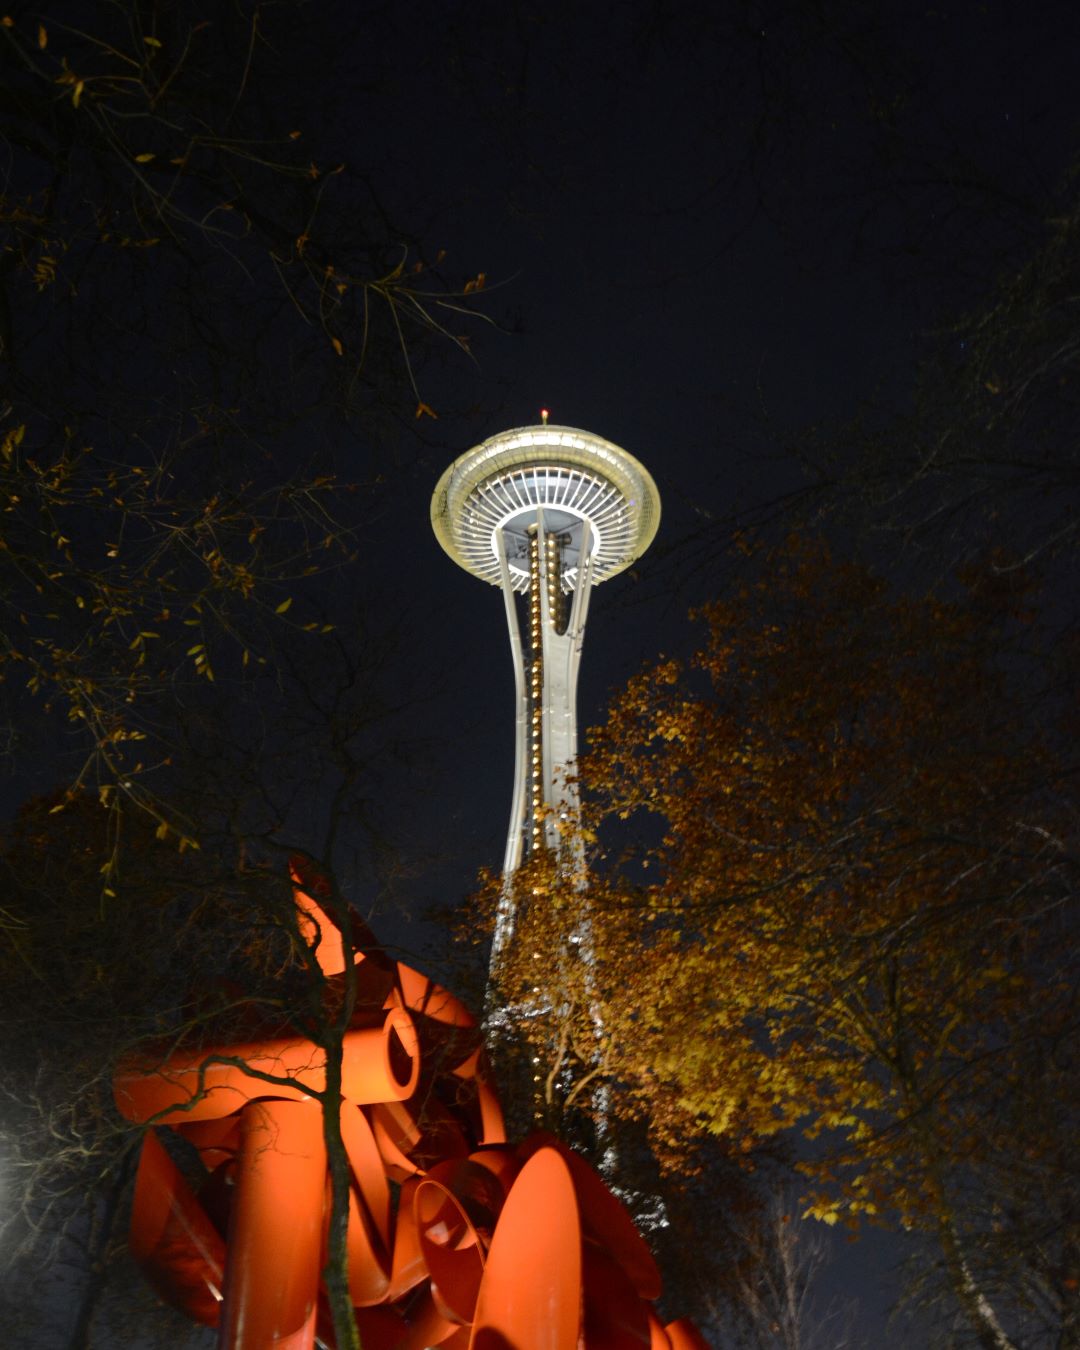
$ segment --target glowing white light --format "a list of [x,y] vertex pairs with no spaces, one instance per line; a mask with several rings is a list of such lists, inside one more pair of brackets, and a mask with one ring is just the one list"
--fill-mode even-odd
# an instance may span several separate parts
[[432,525],[441,546],[460,566],[493,585],[500,585],[499,534],[504,534],[512,583],[516,592],[528,591],[527,536],[538,509],[543,510],[546,528],[564,537],[562,590],[572,592],[577,582],[577,552],[585,523],[590,529],[594,585],[624,570],[645,552],[655,535],[660,517],[659,493],[646,469],[624,450],[601,437],[571,428],[544,425],[511,430],[486,440],[449,466],[436,487],[431,510]]

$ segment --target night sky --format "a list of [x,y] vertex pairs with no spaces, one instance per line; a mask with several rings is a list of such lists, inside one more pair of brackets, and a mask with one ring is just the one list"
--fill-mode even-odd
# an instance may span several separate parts
[[[366,530],[364,571],[337,582],[360,590],[374,630],[396,633],[389,678],[416,692],[394,725],[407,757],[386,767],[392,846],[412,864],[373,913],[379,933],[435,962],[427,910],[463,900],[479,866],[500,861],[511,788],[513,695],[501,598],[443,555],[428,524],[431,492],[446,463],[490,434],[540,419],[590,430],[630,450],[655,476],[664,509],[658,540],[633,571],[604,585],[593,598],[582,671],[580,725],[600,719],[606,694],[646,659],[687,642],[686,610],[723,584],[719,560],[732,530],[802,481],[790,451],[804,428],[904,411],[917,365],[950,319],[985,300],[994,279],[1036,245],[1075,164],[1080,11],[1070,4],[744,3],[452,3],[313,4],[295,86],[278,91],[323,163],[343,161],[371,179],[386,217],[405,226],[425,257],[445,249],[448,268],[485,277],[484,322],[468,322],[471,357],[454,347],[418,371],[420,397],[439,415],[402,428],[392,449],[396,462]],[[911,1345],[911,1331],[884,1329],[900,1244],[871,1236],[854,1248],[838,1240],[829,1288],[861,1300],[858,1344]],[[370,887],[361,867],[345,884]],[[353,454],[340,427],[337,454]]]
[[442,554],[427,523],[431,490],[446,463],[487,435],[540,419],[589,429],[623,446],[647,464],[660,489],[664,515],[655,545],[634,571],[601,587],[593,603],[582,675],[582,725],[600,716],[605,693],[642,661],[686,637],[685,611],[719,585],[718,561],[731,531],[804,481],[790,452],[804,429],[839,424],[859,413],[881,421],[908,408],[914,372],[948,323],[985,298],[994,279],[1037,241],[1072,161],[1076,120],[1070,99],[1080,27],[1072,8],[963,4],[916,12],[910,6],[656,5],[389,7],[375,11],[372,40],[337,46],[319,99],[334,156],[361,163],[380,186],[387,211],[470,276],[484,271],[491,327],[470,325],[472,361],[457,352],[421,380],[424,402],[465,416],[415,425],[426,446],[410,448],[371,529],[381,560],[364,585],[387,587],[411,620],[401,635],[437,706],[419,716],[425,734],[436,728],[417,819],[467,879],[475,862],[500,854],[512,771],[512,687],[500,598]]
[[[491,409],[457,427],[450,445],[426,422],[432,445],[395,484],[391,548],[402,563],[418,666],[433,671],[432,742],[423,775],[409,777],[414,849],[434,846],[440,863],[406,885],[413,913],[466,892],[475,865],[501,857],[512,770],[512,686],[500,597],[443,556],[427,527],[428,495],[446,462],[485,436],[552,410],[552,422],[587,428],[622,445],[646,463],[659,485],[664,513],[658,540],[633,573],[603,586],[593,599],[582,673],[580,724],[599,719],[606,693],[647,657],[686,641],[686,608],[722,584],[717,562],[731,527],[802,481],[787,452],[802,428],[906,410],[916,368],[943,326],[975,304],[1038,234],[1075,158],[1080,17],[1069,5],[673,5],[401,5],[380,14],[370,59],[344,44],[328,74],[345,158],[363,158],[389,187],[392,209],[469,273],[486,272],[489,312],[510,332],[476,331],[473,364],[457,359],[424,390],[425,402]],[[921,1340],[914,1327],[885,1325],[903,1243],[871,1233],[853,1247],[837,1237],[825,1292],[861,1300],[857,1343],[902,1346]],[[405,927],[402,942],[423,942],[422,932]]]

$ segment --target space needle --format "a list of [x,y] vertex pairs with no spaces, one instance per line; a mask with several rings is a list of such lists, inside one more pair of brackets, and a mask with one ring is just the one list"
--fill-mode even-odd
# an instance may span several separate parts
[[[561,824],[575,817],[578,797],[574,774],[577,748],[576,689],[591,588],[626,569],[647,550],[659,526],[660,498],[651,475],[631,454],[601,437],[578,429],[548,425],[545,411],[542,424],[508,430],[488,439],[456,459],[440,477],[431,504],[432,526],[441,546],[464,570],[502,590],[512,656],[516,695],[515,771],[511,813],[504,858],[504,873],[508,878],[526,856],[542,848],[559,849]],[[492,950],[492,967],[512,933],[513,915],[509,910],[498,915]]]

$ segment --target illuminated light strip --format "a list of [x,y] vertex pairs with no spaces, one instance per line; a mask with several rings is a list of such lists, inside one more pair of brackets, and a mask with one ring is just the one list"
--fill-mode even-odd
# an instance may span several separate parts
[[530,667],[530,789],[531,851],[536,852],[542,847],[544,795],[543,790],[543,662],[542,607],[540,587],[540,559],[539,530],[533,526],[529,539],[529,561]]
[[[510,518],[537,505],[553,506],[583,518],[594,517],[591,522],[598,541],[596,557],[602,572],[622,562],[633,531],[624,500],[615,489],[579,472],[555,468],[542,474],[528,475],[520,472],[510,478],[495,480],[474,491],[466,504],[469,522],[492,534]],[[469,560],[472,568],[485,576],[497,567],[497,561],[488,562],[488,551],[483,542],[474,538],[463,544],[462,551]],[[576,568],[569,568],[561,587],[567,591],[572,589]],[[518,590],[528,589],[525,578],[516,568],[515,585]],[[594,503],[600,508],[594,512],[591,508]],[[603,546],[606,535],[610,546]]]
[[560,573],[560,562],[558,538],[554,533],[546,534],[545,551],[547,563],[547,582],[549,613],[553,629],[557,632],[563,632],[560,622],[562,603],[562,591]]

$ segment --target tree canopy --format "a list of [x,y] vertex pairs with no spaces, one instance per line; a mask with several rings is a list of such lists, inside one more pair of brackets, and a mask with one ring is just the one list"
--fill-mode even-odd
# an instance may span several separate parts
[[478,278],[454,282],[381,209],[369,178],[345,164],[325,163],[320,139],[295,121],[281,90],[306,28],[301,6],[240,5],[206,18],[198,5],[146,3],[8,16],[1,27],[0,133],[10,157],[0,198],[0,346],[1,676],[14,750],[62,746],[71,786],[129,794],[184,843],[198,831],[165,808],[173,710],[180,692],[197,703],[201,686],[260,664],[277,666],[282,646],[328,630],[325,599],[310,596],[312,583],[352,559],[387,458],[372,433],[433,415],[417,384],[432,339],[460,348]]
[[[1076,1250],[1075,1177],[1067,1143],[1077,1122],[1068,1105],[1050,1123],[1043,1104],[1061,1099],[1077,1008],[1069,959],[1076,872],[1066,731],[1016,696],[1024,666],[1008,655],[1033,621],[1029,577],[1013,571],[1006,586],[959,580],[947,600],[899,595],[866,566],[834,559],[827,547],[795,537],[768,558],[757,558],[735,593],[697,613],[703,635],[690,659],[653,662],[615,698],[581,769],[593,798],[584,815],[594,865],[586,878],[541,858],[518,883],[524,914],[499,977],[505,1001],[533,1009],[525,1031],[556,1092],[589,1109],[578,1083],[606,1081],[605,1109],[647,1118],[655,1145],[673,1161],[700,1135],[718,1135],[737,1156],[770,1137],[798,1131],[810,1213],[829,1223],[868,1216],[934,1232],[957,1294],[984,1345],[1008,1345],[981,1301],[983,1277],[1012,1297],[1010,1316],[1030,1298],[1062,1326]],[[978,1276],[967,1253],[967,1238],[994,1229],[999,1237]],[[643,825],[628,842],[624,821]]]
[[[174,0],[13,7],[0,18],[0,141],[6,151],[0,205],[0,705],[14,796],[33,797],[4,833],[0,853],[8,888],[0,914],[7,1172],[14,1192],[5,1215],[14,1260],[27,1225],[67,1255],[82,1248],[73,1344],[89,1344],[137,1134],[115,1116],[108,1084],[117,1060],[148,1037],[200,1036],[241,1007],[284,1004],[302,1021],[305,988],[290,965],[287,856],[297,844],[334,873],[348,848],[377,855],[371,735],[389,705],[373,674],[387,646],[357,596],[342,597],[334,573],[358,559],[380,482],[403,441],[434,422],[422,382],[433,356],[464,351],[480,276],[450,278],[440,256],[389,217],[366,170],[330,158],[327,133],[296,77],[318,59],[306,5],[246,3],[217,9]],[[337,1176],[335,1233],[348,1197]],[[320,1028],[333,1053],[336,1025],[328,1014]],[[346,816],[356,837],[342,845]]]

